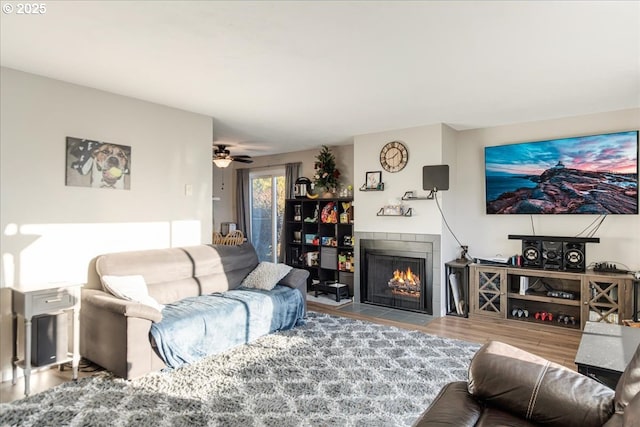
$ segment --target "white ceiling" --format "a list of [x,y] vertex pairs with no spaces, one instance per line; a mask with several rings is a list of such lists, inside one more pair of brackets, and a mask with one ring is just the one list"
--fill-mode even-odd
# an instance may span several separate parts
[[411,1],[259,1],[255,2],[189,1],[47,1],[43,16],[1,13],[0,62],[4,66],[208,115],[214,118],[214,141],[235,144],[239,154],[270,154],[351,142],[354,135],[443,122],[459,129],[475,128],[640,107],[640,2],[554,1]]

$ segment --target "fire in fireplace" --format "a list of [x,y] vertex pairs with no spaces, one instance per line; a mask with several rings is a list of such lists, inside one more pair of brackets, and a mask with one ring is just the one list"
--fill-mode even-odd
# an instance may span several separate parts
[[360,244],[360,278],[361,302],[390,307],[405,310],[432,314],[433,243],[427,242],[408,242],[398,241],[361,239]]
[[415,298],[420,298],[421,292],[421,282],[419,277],[413,273],[410,267],[407,267],[406,271],[402,271],[397,269],[393,272],[393,277],[389,280],[388,284],[394,294],[401,295],[406,295]]

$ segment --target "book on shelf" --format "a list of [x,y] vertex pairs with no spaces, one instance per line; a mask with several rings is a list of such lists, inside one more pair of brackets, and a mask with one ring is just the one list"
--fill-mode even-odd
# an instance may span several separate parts
[[520,285],[519,290],[519,294],[522,295],[526,295],[527,291],[529,287],[529,277],[524,276],[520,276],[519,285]]
[[449,276],[450,287],[452,292],[452,295],[454,299],[454,303],[456,311],[458,315],[464,315],[464,301],[460,297],[461,292],[460,291],[460,287],[458,279],[456,273],[451,273]]

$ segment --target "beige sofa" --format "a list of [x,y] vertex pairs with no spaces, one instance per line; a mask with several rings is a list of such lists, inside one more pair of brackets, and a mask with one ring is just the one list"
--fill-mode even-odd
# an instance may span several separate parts
[[[81,355],[120,377],[131,379],[166,367],[152,346],[149,334],[152,322],[161,322],[162,312],[145,305],[117,298],[104,290],[99,276],[106,275],[124,276],[129,275],[143,275],[149,290],[149,294],[161,304],[169,304],[188,297],[232,290],[240,286],[241,282],[259,263],[254,248],[248,243],[238,246],[210,245],[116,253],[99,256],[90,265],[88,283],[82,291],[82,302],[80,316],[81,333],[80,344]],[[306,305],[307,270],[294,269],[278,283],[300,290]]]

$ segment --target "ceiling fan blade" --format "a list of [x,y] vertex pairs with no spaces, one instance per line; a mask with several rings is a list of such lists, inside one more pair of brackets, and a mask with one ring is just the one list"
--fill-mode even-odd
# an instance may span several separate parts
[[252,163],[253,161],[250,156],[246,155],[239,155],[235,156],[231,155],[230,151],[228,148],[229,146],[225,144],[214,144],[213,146],[215,147],[214,152],[216,159],[228,159],[242,163]]
[[235,157],[231,160],[236,161],[242,163],[253,163],[253,160],[249,158],[244,158],[241,156],[237,156],[239,157]]

